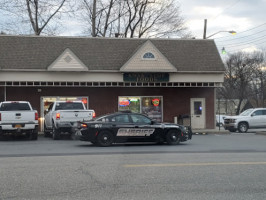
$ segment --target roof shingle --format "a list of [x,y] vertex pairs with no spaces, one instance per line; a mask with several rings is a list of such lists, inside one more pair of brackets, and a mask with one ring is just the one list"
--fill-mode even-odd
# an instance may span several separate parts
[[171,64],[177,68],[177,71],[224,71],[224,66],[213,40],[177,39],[136,39],[114,38],[96,38],[74,37],[54,37],[32,36],[14,36],[0,35],[0,69],[9,70],[20,70],[24,69],[31,70],[45,70],[61,55],[64,50],[68,48],[91,70],[119,70],[147,40],[150,40],[161,53],[168,59]]

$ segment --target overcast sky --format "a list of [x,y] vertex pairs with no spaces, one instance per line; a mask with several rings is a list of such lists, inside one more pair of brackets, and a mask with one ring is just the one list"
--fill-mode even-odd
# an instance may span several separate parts
[[[215,39],[216,45],[220,52],[223,46],[228,53],[234,53],[242,50],[250,52],[257,50],[262,50],[266,51],[266,0],[178,0],[180,5],[181,16],[185,19],[185,24],[196,39],[203,39],[204,19],[207,19],[207,37],[220,31],[229,31],[233,30],[237,32],[237,35],[232,35],[226,32],[222,32],[209,38],[211,39]],[[82,35],[82,29],[81,31],[82,24],[76,20],[72,19],[67,19],[67,25],[60,35],[69,36],[78,36]],[[0,14],[0,24],[5,23],[4,16]]]
[[193,35],[195,35],[197,39],[203,38],[204,19],[207,19],[207,37],[219,31],[228,31],[233,30],[237,32],[236,36],[225,32],[222,32],[211,37],[210,39],[215,39],[218,49],[225,47],[226,51],[230,53],[233,53],[240,50],[251,51],[261,49],[266,50],[266,0],[180,0],[181,15],[185,18],[187,27],[189,28]]

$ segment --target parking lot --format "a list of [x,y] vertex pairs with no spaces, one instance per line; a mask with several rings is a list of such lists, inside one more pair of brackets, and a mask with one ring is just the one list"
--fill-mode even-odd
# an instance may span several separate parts
[[95,146],[89,142],[74,140],[67,136],[60,140],[52,140],[52,138],[46,138],[40,133],[39,138],[37,141],[30,141],[24,138],[7,138],[0,140],[0,156],[26,156],[30,155],[34,156],[51,155],[75,155],[90,154],[135,153],[171,153],[194,152],[194,153],[201,152],[266,152],[266,135],[260,135],[253,132],[245,133],[223,133],[217,134],[206,133],[205,135],[193,135],[193,139],[176,146],[168,146],[167,144],[161,145],[157,145],[153,143],[137,143],[115,144],[110,147],[104,148]]

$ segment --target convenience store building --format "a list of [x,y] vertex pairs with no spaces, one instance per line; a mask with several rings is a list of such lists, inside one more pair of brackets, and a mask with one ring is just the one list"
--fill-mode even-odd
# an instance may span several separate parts
[[33,107],[39,112],[41,129],[46,108],[55,100],[82,100],[88,108],[94,109],[98,116],[104,114],[124,110],[130,110],[134,112],[143,113],[158,121],[174,122],[179,115],[189,115],[191,119],[191,126],[195,129],[211,129],[215,127],[215,104],[216,94],[215,89],[222,86],[225,69],[215,44],[213,40],[177,39],[141,39],[107,38],[65,37],[18,36],[0,35],[0,101],[8,100],[13,101],[23,100],[30,101]]

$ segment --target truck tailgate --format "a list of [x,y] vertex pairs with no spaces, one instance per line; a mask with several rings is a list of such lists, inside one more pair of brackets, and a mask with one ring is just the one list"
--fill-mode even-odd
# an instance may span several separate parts
[[1,122],[4,123],[15,123],[19,122],[20,123],[29,122],[33,122],[35,119],[35,112],[33,111],[1,111]]
[[73,122],[82,121],[91,120],[93,117],[93,111],[87,110],[74,110],[76,111],[70,110],[61,110],[59,111],[60,115],[60,121],[62,122],[67,121],[65,122],[69,121]]

